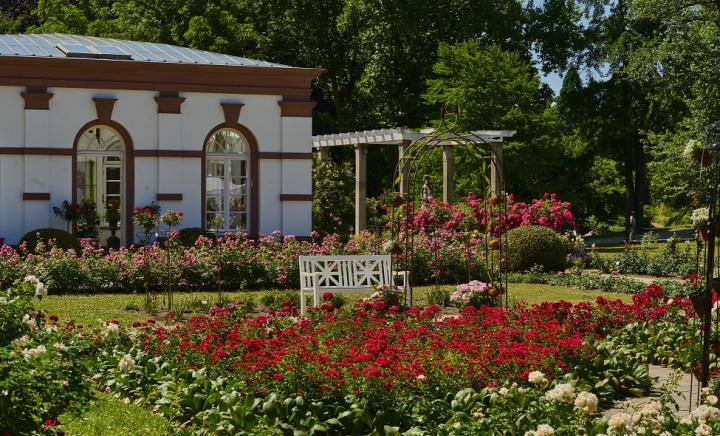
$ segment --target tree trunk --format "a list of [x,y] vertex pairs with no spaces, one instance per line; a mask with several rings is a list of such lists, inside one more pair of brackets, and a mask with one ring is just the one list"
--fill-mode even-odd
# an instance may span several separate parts
[[[626,133],[623,141],[624,145],[624,175],[626,188],[625,199],[625,215],[624,219],[625,235],[627,240],[629,237],[628,227],[630,214],[634,211],[634,209],[636,194],[635,190],[634,163],[633,155],[635,150],[633,137],[634,136],[632,132]],[[636,222],[636,229],[637,227],[637,220]]]
[[634,133],[635,167],[635,187],[634,206],[637,230],[640,231],[645,226],[643,208],[646,201],[647,184],[646,169],[646,165],[644,151],[644,147],[639,133],[636,129]]

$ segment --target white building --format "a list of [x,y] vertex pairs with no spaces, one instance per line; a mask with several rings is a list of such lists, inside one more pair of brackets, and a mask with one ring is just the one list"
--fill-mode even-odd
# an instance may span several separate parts
[[[135,234],[141,231],[132,224],[132,210],[155,201],[164,209],[184,212],[183,227],[205,227],[212,215],[221,214],[227,231],[268,234],[274,231],[306,237],[311,231],[312,153],[311,116],[314,103],[310,101],[311,83],[322,70],[298,68],[167,45],[58,34],[0,35],[0,236],[13,245],[28,231],[46,227],[65,228],[65,222],[53,214],[52,206],[91,199],[103,214],[105,202],[114,198],[121,203],[122,216],[118,233],[124,246],[136,241]],[[101,223],[101,243],[108,237],[107,223]]]

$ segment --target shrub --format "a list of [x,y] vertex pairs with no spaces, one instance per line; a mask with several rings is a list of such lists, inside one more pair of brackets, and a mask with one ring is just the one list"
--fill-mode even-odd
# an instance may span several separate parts
[[509,271],[518,272],[530,270],[535,265],[539,265],[546,271],[555,271],[564,270],[566,265],[566,248],[558,234],[551,229],[538,225],[531,225],[513,229],[507,232],[507,267]]
[[436,287],[428,292],[427,297],[427,305],[436,305],[442,307],[444,307],[450,304],[450,292],[444,289]]
[[179,234],[177,238],[178,243],[183,247],[189,248],[194,246],[197,240],[200,236],[204,236],[213,240],[217,238],[216,234],[199,227],[190,227],[179,230]]
[[50,240],[54,240],[53,246],[65,250],[73,249],[78,255],[81,251],[81,246],[78,239],[70,233],[61,229],[49,228],[40,228],[27,233],[20,239],[20,246],[24,243],[26,244],[26,250],[31,253],[35,253],[38,243],[42,242],[47,246]]

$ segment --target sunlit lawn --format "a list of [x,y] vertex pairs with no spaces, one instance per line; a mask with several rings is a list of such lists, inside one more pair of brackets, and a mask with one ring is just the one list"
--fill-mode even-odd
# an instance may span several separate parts
[[[151,316],[162,316],[162,312],[155,314],[145,311],[145,295],[137,294],[107,294],[103,295],[57,296],[49,295],[40,302],[38,307],[47,313],[59,316],[61,320],[88,325],[98,325],[112,319],[119,321],[122,325],[128,325],[135,321],[144,321]],[[573,303],[581,301],[594,301],[600,295],[613,299],[619,298],[625,301],[631,301],[628,295],[524,283],[510,283],[509,288],[508,299],[510,303],[522,300],[530,304],[543,302],[564,300]],[[202,312],[218,300],[218,293],[174,293],[173,299],[175,311],[185,312],[186,314]],[[268,292],[283,293],[290,296],[290,291],[246,291],[248,292],[223,293],[223,299],[253,301],[261,311],[260,298]],[[413,304],[425,306],[428,292],[432,290],[432,286],[414,288]],[[367,296],[367,294],[343,294],[349,304]],[[166,307],[166,295],[156,294],[157,307]],[[454,290],[454,286],[440,286],[449,292]],[[201,301],[206,301],[208,305],[202,305]]]
[[133,404],[127,404],[122,400],[106,394],[98,393],[88,409],[81,417],[60,416],[59,420],[66,435],[89,436],[93,435],[102,436],[150,436],[175,434],[177,425],[141,406]]

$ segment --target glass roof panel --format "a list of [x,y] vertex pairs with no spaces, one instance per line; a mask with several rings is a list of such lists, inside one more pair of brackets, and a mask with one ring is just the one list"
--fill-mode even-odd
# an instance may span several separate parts
[[0,55],[13,55],[15,54],[13,50],[5,44],[0,42]]
[[10,55],[49,57],[83,57],[116,59],[157,62],[210,64],[215,65],[261,66],[285,67],[284,65],[269,63],[241,57],[221,54],[165,44],[125,41],[115,39],[62,34],[23,34],[21,35],[0,35],[0,56],[12,56]]

